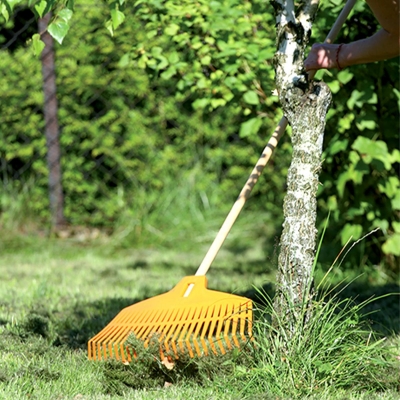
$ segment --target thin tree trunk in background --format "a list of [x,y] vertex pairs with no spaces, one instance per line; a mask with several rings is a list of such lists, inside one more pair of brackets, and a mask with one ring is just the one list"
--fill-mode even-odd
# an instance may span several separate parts
[[320,0],[305,0],[296,7],[293,0],[276,0],[273,4],[276,12],[277,30],[277,52],[275,56],[276,81],[277,89],[284,113],[292,128],[292,142],[293,148],[292,161],[288,171],[287,184],[288,188],[284,203],[284,216],[283,231],[280,242],[280,253],[278,261],[277,289],[274,304],[280,323],[284,323],[289,340],[292,333],[309,319],[311,311],[311,301],[313,293],[313,266],[316,249],[316,219],[317,205],[316,200],[326,115],[331,99],[330,91],[323,82],[309,82],[303,68],[304,50],[310,36],[312,23]]
[[45,132],[47,145],[47,161],[49,172],[49,195],[52,223],[52,228],[56,230],[65,224],[63,205],[64,201],[63,197],[61,164],[61,155],[59,139],[59,129],[57,113],[58,113],[58,107],[56,95],[56,84],[55,61],[54,42],[52,36],[46,31],[52,14],[48,13],[43,18],[39,19],[39,32],[45,45],[44,49],[41,56],[43,81],[44,99]]

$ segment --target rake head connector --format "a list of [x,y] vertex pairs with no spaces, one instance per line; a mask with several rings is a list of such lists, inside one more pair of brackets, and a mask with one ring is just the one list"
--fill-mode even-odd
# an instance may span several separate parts
[[178,359],[179,354],[187,354],[191,357],[213,354],[224,354],[235,347],[239,348],[251,338],[252,332],[252,302],[247,298],[207,289],[207,280],[205,276],[188,276],[181,280],[171,291],[140,302],[125,308],[100,332],[88,342],[88,355],[91,360],[104,360],[110,358],[114,358],[123,362],[131,362],[136,356],[135,349],[126,343],[128,338],[132,334],[137,338],[144,341],[144,347],[148,346],[150,340],[157,338],[159,343],[161,356],[173,356]]

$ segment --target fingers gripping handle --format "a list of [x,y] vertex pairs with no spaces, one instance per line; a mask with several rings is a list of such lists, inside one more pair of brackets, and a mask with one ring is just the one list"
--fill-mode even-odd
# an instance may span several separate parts
[[[273,152],[284,132],[288,123],[286,118],[283,116],[254,168],[244,186],[232,208],[225,220],[212,244],[195,274],[196,276],[205,275],[209,269],[216,256],[243,207],[257,181],[262,171],[269,160]],[[327,37],[325,41],[329,43],[333,42],[338,34],[354,5],[357,0],[348,0]],[[314,74],[308,76],[312,79]]]
[[[355,4],[358,0],[347,0],[346,4],[345,5],[340,13],[333,26],[329,32],[325,40],[325,43],[333,43],[338,35],[344,23],[348,17]],[[317,71],[313,70],[314,71],[310,71],[308,75],[308,79],[310,80],[314,79],[314,77]]]

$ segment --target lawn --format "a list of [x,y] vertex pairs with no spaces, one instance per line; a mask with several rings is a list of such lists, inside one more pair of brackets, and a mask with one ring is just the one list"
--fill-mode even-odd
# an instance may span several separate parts
[[[123,307],[169,290],[184,276],[194,274],[205,250],[202,246],[185,246],[185,250],[152,247],[132,248],[119,248],[111,237],[101,236],[92,240],[75,237],[61,239],[27,235],[6,235],[2,232],[0,246],[0,399],[278,399],[284,398],[353,399],[400,399],[398,372],[400,355],[399,322],[399,296],[385,294],[399,292],[399,282],[392,279],[371,282],[363,276],[336,297],[338,302],[349,296],[358,296],[358,302],[368,299],[372,294],[385,295],[380,300],[367,304],[366,311],[378,311],[368,316],[374,332],[387,338],[377,344],[370,358],[360,352],[360,361],[372,364],[356,379],[368,381],[368,385],[351,381],[348,375],[340,375],[344,385],[339,385],[332,376],[339,371],[328,362],[305,368],[305,374],[327,377],[322,379],[323,388],[316,383],[313,388],[302,387],[302,378],[293,382],[294,387],[277,372],[290,370],[301,357],[286,369],[269,361],[278,354],[266,341],[259,340],[259,350],[250,349],[220,357],[211,357],[195,360],[181,360],[172,371],[155,362],[126,365],[114,362],[92,362],[87,359],[86,342],[105,326]],[[228,250],[222,251],[208,274],[209,288],[256,298],[256,288],[262,288],[268,295],[272,295],[275,276],[274,262],[266,260],[258,243],[254,242],[252,252],[240,254]],[[266,329],[262,317],[258,333]],[[375,340],[371,337],[360,339],[370,344]],[[351,346],[357,346],[360,342],[355,341]]]

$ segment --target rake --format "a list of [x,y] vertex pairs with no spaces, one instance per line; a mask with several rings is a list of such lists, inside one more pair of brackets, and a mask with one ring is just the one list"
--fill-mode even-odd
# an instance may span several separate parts
[[[235,347],[239,348],[252,338],[252,301],[247,298],[207,289],[207,280],[205,276],[232,227],[285,130],[288,121],[283,117],[271,137],[203,260],[194,276],[186,276],[173,289],[168,292],[126,307],[101,331],[88,342],[88,357],[92,360],[103,360],[114,358],[123,362],[130,362],[137,357],[135,350],[129,343],[128,339],[131,334],[143,341],[146,348],[154,338],[159,344],[161,358],[172,357],[178,358],[180,354],[186,354],[191,357],[215,354],[224,354]],[[348,0],[337,20],[327,37],[326,42],[332,42],[337,35],[341,27],[357,0]]]

